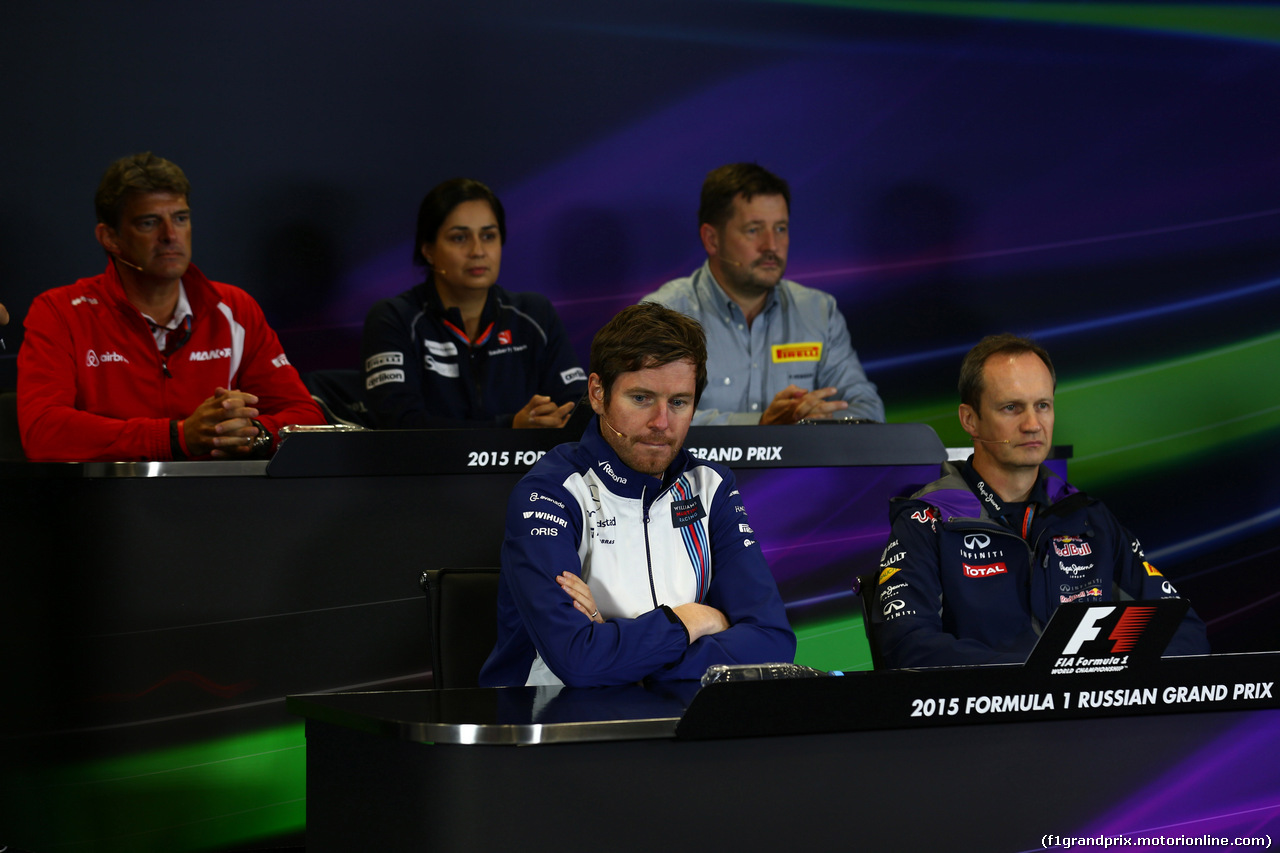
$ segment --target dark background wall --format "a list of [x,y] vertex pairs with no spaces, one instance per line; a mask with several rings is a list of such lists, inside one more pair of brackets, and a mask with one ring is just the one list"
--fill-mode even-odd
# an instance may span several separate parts
[[961,353],[985,332],[1035,332],[1055,355],[1061,380],[1057,442],[1074,446],[1073,479],[1108,500],[1196,601],[1224,649],[1274,645],[1276,620],[1255,618],[1280,596],[1266,571],[1280,545],[1280,490],[1268,472],[1280,449],[1280,240],[1280,110],[1280,13],[1273,4],[979,4],[743,2],[543,3],[234,2],[174,5],[139,1],[17,6],[0,34],[4,97],[4,200],[0,205],[0,298],[13,312],[0,384],[11,385],[21,319],[36,292],[101,270],[104,258],[92,237],[92,191],[110,159],[148,148],[181,164],[193,182],[196,260],[211,277],[241,284],[257,294],[301,370],[357,365],[360,324],[368,305],[417,281],[409,261],[416,202],[437,181],[462,174],[486,181],[504,198],[510,223],[501,281],[508,289],[542,291],[555,301],[584,360],[592,333],[613,312],[701,262],[694,210],[702,175],[726,161],[756,160],[792,181],[792,278],[835,292],[892,420],[925,420],[956,445],[954,378]]

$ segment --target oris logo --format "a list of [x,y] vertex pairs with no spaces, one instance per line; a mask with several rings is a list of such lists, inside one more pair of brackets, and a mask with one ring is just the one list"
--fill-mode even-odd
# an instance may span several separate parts
[[971,534],[965,536],[964,541],[965,548],[969,550],[981,550],[987,548],[990,544],[991,540],[989,536],[982,534]]

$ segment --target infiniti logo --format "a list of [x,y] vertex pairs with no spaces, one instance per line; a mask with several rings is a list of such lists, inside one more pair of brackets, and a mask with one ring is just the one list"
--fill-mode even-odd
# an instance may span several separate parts
[[989,536],[981,534],[972,534],[965,536],[964,541],[966,549],[975,550],[982,550],[989,546],[991,541]]
[[884,606],[883,613],[886,617],[891,613],[901,609],[905,606],[905,602],[900,599],[896,599],[891,601]]

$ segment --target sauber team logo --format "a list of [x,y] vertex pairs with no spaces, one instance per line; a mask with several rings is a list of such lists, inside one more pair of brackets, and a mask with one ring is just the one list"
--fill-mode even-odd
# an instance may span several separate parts
[[502,345],[510,345],[512,342],[512,335],[510,330],[501,330],[498,335],[498,343]]
[[962,562],[962,569],[964,576],[971,578],[982,578],[1007,573],[1007,567],[1005,563],[1001,562],[982,565],[973,565]]

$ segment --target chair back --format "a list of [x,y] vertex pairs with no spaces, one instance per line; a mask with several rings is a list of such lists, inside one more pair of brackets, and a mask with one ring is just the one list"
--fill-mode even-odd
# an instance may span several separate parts
[[17,416],[17,395],[15,391],[0,393],[0,460],[7,461],[22,461],[26,458],[22,447]]
[[422,575],[420,583],[429,600],[429,610],[433,685],[437,688],[458,688],[477,687],[480,669],[496,643],[496,609],[499,574],[499,568],[473,568],[443,568],[427,570]]

